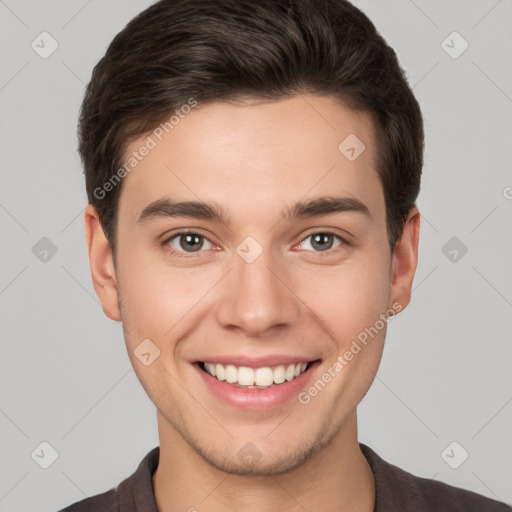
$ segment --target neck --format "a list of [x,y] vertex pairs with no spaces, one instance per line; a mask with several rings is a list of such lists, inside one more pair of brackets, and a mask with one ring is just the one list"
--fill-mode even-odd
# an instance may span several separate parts
[[332,440],[299,466],[291,471],[276,476],[243,476],[226,473],[212,466],[199,455],[192,448],[158,412],[160,447],[159,465],[153,476],[153,484],[156,502],[160,512],[175,512],[179,511],[200,512],[206,509],[210,512],[218,512],[232,510],[243,510],[249,512],[265,510],[269,512],[316,510],[320,504],[323,511],[372,512],[374,508],[375,486],[373,474],[359,447],[357,439],[357,421],[355,411],[346,421]]

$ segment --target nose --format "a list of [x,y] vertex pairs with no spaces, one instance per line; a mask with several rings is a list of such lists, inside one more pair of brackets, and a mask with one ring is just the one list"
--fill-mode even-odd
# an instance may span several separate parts
[[234,256],[234,268],[230,273],[229,278],[224,281],[222,294],[219,300],[217,311],[217,319],[224,328],[243,331],[246,336],[256,337],[261,336],[272,329],[289,327],[297,321],[300,313],[300,300],[295,296],[288,283],[287,273],[274,264],[265,250],[262,255],[255,261],[249,264],[236,254]]

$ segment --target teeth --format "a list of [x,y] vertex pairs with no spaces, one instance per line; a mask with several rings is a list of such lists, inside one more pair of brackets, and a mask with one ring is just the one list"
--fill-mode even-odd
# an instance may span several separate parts
[[255,384],[255,373],[253,369],[252,368],[244,367],[239,367],[238,370],[238,383],[241,385],[246,385],[246,386]]
[[285,380],[285,368],[282,364],[274,369],[273,376],[274,383],[279,384],[284,382]]
[[216,365],[215,366],[215,375],[218,380],[225,380],[225,369],[223,365],[218,364]]
[[209,363],[205,362],[204,365],[206,372],[222,381],[224,380],[231,384],[243,386],[263,388],[269,387],[275,384],[280,384],[286,381],[290,381],[302,374],[306,369],[308,363],[292,364],[287,366],[281,365],[273,368],[269,367],[263,367],[255,369],[247,367],[237,367],[230,364],[226,365]]
[[237,368],[235,366],[231,365],[227,365],[226,368],[226,382],[230,383],[234,383],[237,382],[238,376]]
[[262,368],[258,368],[255,373],[255,381],[256,385],[261,386],[269,386],[273,384],[274,379],[273,370],[269,367],[264,367]]
[[215,365],[211,363],[205,363],[205,366],[207,370],[212,376],[216,376]]

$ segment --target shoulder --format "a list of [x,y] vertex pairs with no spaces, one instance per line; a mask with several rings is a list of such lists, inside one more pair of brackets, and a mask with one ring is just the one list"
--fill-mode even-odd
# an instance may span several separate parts
[[159,459],[159,447],[157,446],[148,453],[142,460],[133,474],[125,479],[116,487],[97,495],[85,498],[66,507],[57,512],[158,512],[154,497],[152,485],[152,476],[158,465]]
[[488,512],[508,512],[512,511],[510,507],[504,503],[492,499],[468,490],[452,486],[442,482],[421,478],[410,474],[411,479],[421,495],[431,510],[447,510],[455,512],[485,511]]
[[464,489],[452,486],[435,480],[418,477],[384,460],[368,447],[360,443],[361,450],[368,461],[374,474],[376,487],[376,512],[386,512],[394,510],[403,510],[423,512],[512,512],[512,508],[503,503]]
[[91,497],[88,497],[72,504],[63,509],[59,510],[58,512],[118,512],[119,510],[119,503],[116,489],[112,488],[111,490]]

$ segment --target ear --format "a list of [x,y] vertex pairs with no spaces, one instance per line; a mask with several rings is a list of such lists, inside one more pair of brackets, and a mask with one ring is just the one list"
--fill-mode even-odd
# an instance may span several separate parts
[[86,208],[84,216],[85,230],[92,279],[95,290],[100,300],[105,315],[111,319],[117,321],[121,320],[118,291],[117,286],[117,279],[111,250],[102,228],[97,211],[90,203]]
[[409,304],[411,297],[411,289],[417,265],[420,224],[420,214],[417,208],[413,207],[410,211],[406,219],[402,233],[394,248],[392,260],[391,278],[390,295],[388,307],[392,308],[392,304],[399,303],[403,310]]

